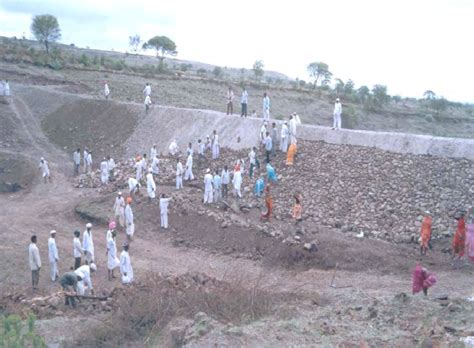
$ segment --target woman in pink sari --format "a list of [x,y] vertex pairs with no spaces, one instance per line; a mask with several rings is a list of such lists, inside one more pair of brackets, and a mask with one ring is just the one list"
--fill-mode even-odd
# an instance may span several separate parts
[[427,269],[423,267],[418,263],[415,268],[413,272],[413,278],[412,289],[413,295],[423,290],[423,292],[426,297],[428,293],[428,288],[434,285],[437,281],[436,276],[428,271]]
[[465,251],[469,260],[474,263],[474,217],[472,213],[472,207],[470,207],[467,212],[466,217],[467,226],[466,227],[466,234]]

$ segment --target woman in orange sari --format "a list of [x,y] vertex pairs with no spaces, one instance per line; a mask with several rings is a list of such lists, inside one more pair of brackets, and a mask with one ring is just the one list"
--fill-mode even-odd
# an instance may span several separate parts
[[297,150],[297,146],[296,143],[292,143],[289,148],[287,152],[287,156],[286,165],[293,165],[294,163],[294,158],[296,154]]
[[464,256],[465,247],[466,233],[466,226],[464,217],[464,213],[463,212],[458,220],[457,229],[454,235],[452,243],[453,253],[453,260],[457,256],[459,260],[460,259]]
[[431,234],[432,220],[431,213],[428,211],[426,211],[422,223],[421,229],[420,246],[420,251],[422,255],[426,255],[429,246],[428,244],[431,238]]
[[265,189],[266,195],[265,197],[266,213],[262,213],[261,218],[263,220],[265,220],[270,221],[270,217],[272,213],[273,206],[273,202],[272,197],[270,193],[270,185],[267,185]]

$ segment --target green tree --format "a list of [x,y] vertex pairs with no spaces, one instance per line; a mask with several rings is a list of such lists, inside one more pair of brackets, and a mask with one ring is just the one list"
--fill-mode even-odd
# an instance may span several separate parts
[[344,94],[345,96],[349,96],[353,94],[354,92],[354,82],[350,79],[345,83],[344,88]]
[[59,25],[57,20],[54,16],[47,14],[43,15],[38,15],[34,17],[31,26],[31,31],[35,37],[38,41],[43,43],[46,51],[49,55],[49,44],[58,41],[61,37],[61,33]]
[[390,97],[387,93],[387,87],[383,85],[377,85],[379,84],[373,86],[372,92],[374,100],[375,105],[379,107],[381,107],[386,104],[390,101]]
[[197,71],[198,76],[201,76],[202,77],[206,76],[207,70],[203,68],[199,68]]
[[156,50],[156,54],[159,61],[159,70],[163,70],[163,62],[166,56],[177,56],[176,45],[172,40],[165,36],[155,36],[143,44],[143,49],[152,49]]
[[344,91],[344,83],[341,79],[337,78],[335,80],[336,82],[335,87],[335,91],[338,95],[343,93]]
[[448,106],[448,101],[444,98],[443,97],[439,98],[431,99],[429,102],[430,107],[437,113],[435,114],[440,114],[440,112],[446,110]]
[[368,87],[364,85],[365,86],[361,86],[357,91],[357,97],[358,97],[360,102],[363,103],[365,102],[370,95],[370,91]]
[[133,36],[129,36],[129,44],[130,50],[136,54],[137,54],[140,49],[140,46],[142,42],[141,37],[137,34]]
[[332,76],[332,74],[329,70],[329,68],[327,64],[323,62],[313,62],[308,65],[307,68],[310,77],[314,79],[313,89],[314,88],[318,85],[318,81],[322,86],[324,85],[328,85]]
[[262,60],[256,60],[254,64],[252,69],[254,73],[256,81],[259,82],[263,76],[264,74],[264,69],[263,71],[264,65],[264,64]]
[[213,70],[213,75],[217,78],[221,77],[222,75],[222,68],[218,66],[215,66]]
[[436,98],[436,94],[431,90],[426,90],[428,91],[425,91],[423,95],[426,100],[432,100]]

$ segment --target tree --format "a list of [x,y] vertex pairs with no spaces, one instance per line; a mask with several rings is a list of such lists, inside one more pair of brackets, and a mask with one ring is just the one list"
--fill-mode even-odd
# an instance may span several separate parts
[[137,34],[133,36],[129,36],[129,44],[130,50],[136,54],[137,54],[140,49],[140,46],[142,42],[141,37]]
[[263,71],[264,65],[264,64],[262,60],[256,60],[254,64],[252,69],[254,72],[255,78],[258,83],[262,77],[264,74],[264,69]]
[[344,94],[345,96],[349,96],[353,94],[354,92],[354,82],[350,79],[345,83],[344,88]]
[[370,93],[370,91],[368,87],[366,86],[361,86],[357,91],[357,95],[361,103],[364,103],[367,98],[369,97]]
[[46,51],[49,55],[49,44],[58,41],[61,37],[61,33],[57,19],[54,16],[47,14],[43,15],[38,15],[34,17],[31,26],[31,31],[35,37],[38,41],[43,43]]
[[424,92],[423,96],[428,100],[432,100],[436,98],[436,94],[431,90],[428,90]]
[[342,94],[344,90],[344,83],[341,79],[337,78],[336,79],[335,92],[338,94]]
[[325,85],[329,84],[332,74],[329,70],[329,68],[327,64],[322,62],[312,62],[314,63],[310,63],[307,67],[307,70],[309,74],[314,80],[313,88],[316,88],[317,85],[319,81],[321,85]]
[[372,90],[375,105],[381,107],[386,104],[390,101],[390,97],[387,93],[387,87],[383,85],[374,85],[373,89]]
[[166,56],[177,56],[176,45],[172,40],[165,36],[155,36],[143,44],[143,49],[152,49],[156,50],[156,54],[159,61],[159,69],[162,70],[163,68],[163,62]]
[[217,78],[221,77],[222,75],[222,68],[218,66],[215,66],[213,70],[213,75]]
[[429,102],[430,106],[434,111],[435,109],[436,114],[438,114],[442,111],[446,110],[448,106],[448,101],[444,98],[443,97],[439,98],[431,99]]

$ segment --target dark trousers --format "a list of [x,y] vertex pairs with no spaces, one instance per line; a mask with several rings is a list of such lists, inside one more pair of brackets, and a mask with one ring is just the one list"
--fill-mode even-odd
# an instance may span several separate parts
[[80,165],[74,164],[74,174],[77,175],[79,174],[79,169]]
[[35,288],[38,286],[39,280],[39,268],[38,270],[34,270],[30,271],[32,272],[32,287]]
[[241,117],[244,116],[248,117],[247,116],[247,103],[241,103]]
[[222,184],[222,197],[227,197],[228,195],[228,184]]
[[76,257],[75,260],[74,266],[74,270],[78,269],[81,265],[81,257]]
[[270,162],[270,158],[271,150],[270,151],[266,150],[266,162],[268,163]]
[[228,102],[227,105],[227,115],[232,115],[233,113],[233,104],[232,102]]
[[[65,295],[65,305],[68,306],[76,307],[76,305],[75,298],[70,296]],[[66,291],[70,290],[70,287],[74,292],[74,289],[68,285],[64,284],[61,284],[64,291]]]

